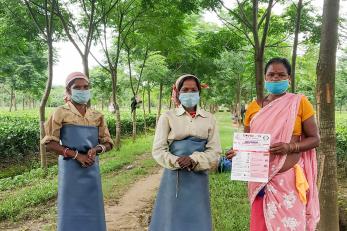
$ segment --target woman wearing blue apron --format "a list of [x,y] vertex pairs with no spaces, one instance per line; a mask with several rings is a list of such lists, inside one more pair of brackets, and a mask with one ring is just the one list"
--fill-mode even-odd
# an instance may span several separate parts
[[59,107],[54,112],[45,125],[45,131],[46,135],[41,142],[46,144],[47,149],[56,153],[59,155],[58,164],[59,168],[58,185],[58,212],[57,231],[74,231],[78,230],[89,231],[106,231],[104,208],[98,159],[97,154],[105,152],[112,148],[113,143],[106,125],[104,117],[102,114],[88,107],[88,103],[90,99],[89,80],[83,73],[75,72],[69,75],[66,80],[66,86],[65,105]]
[[197,77],[190,75],[183,75],[177,80],[173,90],[173,99],[177,107],[163,114],[158,121],[155,135],[152,154],[155,160],[165,169],[162,177],[153,212],[149,229],[151,231],[211,231],[212,227],[208,177],[208,171],[217,167],[219,155],[221,152],[221,148],[216,121],[212,114],[203,110],[198,107],[200,97],[201,85]]

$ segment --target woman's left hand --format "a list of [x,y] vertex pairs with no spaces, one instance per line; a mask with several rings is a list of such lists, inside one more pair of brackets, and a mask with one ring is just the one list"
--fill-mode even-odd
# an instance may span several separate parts
[[278,143],[272,144],[270,147],[270,154],[278,155],[282,155],[289,154],[291,152],[290,147],[291,146],[287,143],[280,142]]
[[97,155],[97,150],[94,148],[92,148],[88,150],[87,154],[88,158],[94,161],[95,161],[96,153]]

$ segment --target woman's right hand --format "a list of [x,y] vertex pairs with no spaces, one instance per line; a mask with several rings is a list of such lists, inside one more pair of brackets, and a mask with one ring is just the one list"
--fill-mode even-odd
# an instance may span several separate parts
[[83,155],[79,154],[78,155],[76,159],[79,163],[80,161],[80,163],[82,167],[86,167],[90,166],[94,164],[94,161],[91,157],[90,159],[87,155]]
[[233,160],[232,159],[236,154],[236,152],[232,149],[234,148],[232,148],[228,150],[225,155],[227,156],[225,157],[229,160]]

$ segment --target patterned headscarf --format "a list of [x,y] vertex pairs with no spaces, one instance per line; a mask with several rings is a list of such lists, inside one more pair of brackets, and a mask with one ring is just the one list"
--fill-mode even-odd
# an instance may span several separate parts
[[89,80],[88,77],[84,74],[80,72],[73,72],[71,73],[67,76],[67,77],[65,81],[65,88],[66,86],[64,97],[64,101],[67,102],[71,100],[71,96],[68,94],[67,89],[69,87],[70,83],[76,79],[83,79],[87,81],[89,84]]

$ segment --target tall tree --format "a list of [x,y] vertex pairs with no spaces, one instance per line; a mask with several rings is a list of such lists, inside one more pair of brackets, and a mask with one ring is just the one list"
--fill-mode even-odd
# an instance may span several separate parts
[[101,103],[101,108],[102,112],[104,110],[104,106],[107,105],[107,107],[110,103],[112,92],[112,81],[109,77],[109,73],[100,67],[96,67],[90,71],[91,81],[93,88],[93,104],[100,105]]
[[[132,123],[133,127],[132,136],[134,142],[135,140],[137,135],[136,122],[136,110],[139,105],[139,95],[138,95],[142,80],[143,72],[144,69],[148,58],[148,46],[147,46],[143,49],[140,48],[136,49],[136,47],[131,47],[126,41],[125,45],[127,57],[128,71],[129,79],[131,88],[132,96],[131,110],[132,118]],[[133,72],[131,56],[137,56],[138,60],[142,63],[139,66],[138,74],[135,75]],[[132,45],[135,45],[136,40],[134,39],[135,40],[131,41]],[[132,55],[132,52],[136,54]],[[136,64],[136,62],[133,63]]]
[[169,72],[166,61],[165,57],[163,56],[158,52],[152,52],[149,56],[146,67],[145,66],[144,73],[144,81],[147,83],[153,83],[157,86],[159,86],[159,94],[158,105],[157,116],[156,120],[157,122],[161,113],[162,105],[163,89],[164,85],[166,85],[170,86],[171,79],[168,78]]
[[10,1],[0,0],[0,15],[1,19],[0,42],[2,45],[0,49],[0,78],[2,78],[2,89],[6,91],[10,96],[10,110],[14,107],[16,111],[16,95],[18,88],[19,80],[17,79],[16,70],[23,65],[29,64],[29,60],[31,60],[32,54],[41,54],[37,56],[42,57],[42,52],[44,48],[42,45],[42,39],[35,26],[31,23],[32,20],[26,11],[25,5],[16,1]]
[[81,57],[84,70],[84,72],[89,78],[89,55],[91,51],[91,46],[94,39],[95,41],[95,35],[99,25],[104,19],[105,16],[111,12],[114,7],[118,4],[119,0],[102,1],[90,0],[70,0],[69,5],[75,6],[75,10],[78,9],[79,17],[75,17],[71,10],[67,8],[67,3],[63,8],[63,2],[57,5],[55,13],[59,18],[61,22],[65,32],[69,40],[74,46],[78,52]]
[[[107,8],[101,6],[101,11],[104,16],[102,18],[102,28],[98,34],[98,38],[101,45],[106,60],[106,64],[96,60],[103,69],[110,73],[112,81],[112,105],[114,109],[115,119],[116,125],[115,148],[120,149],[121,133],[121,124],[119,102],[117,95],[119,90],[118,87],[118,71],[121,54],[125,41],[131,32],[134,31],[134,25],[144,13],[144,9],[141,8],[141,1],[131,0],[133,1],[118,1],[111,10],[107,14]],[[108,42],[108,33],[107,28],[110,28],[112,34],[116,34],[113,39],[113,48],[110,49]]]
[[264,94],[263,90],[264,88],[263,69],[264,71],[264,56],[268,34],[270,26],[271,12],[274,5],[277,1],[272,0],[268,0],[266,9],[260,15],[259,0],[252,0],[252,4],[250,5],[247,0],[241,1],[237,0],[237,7],[233,9],[230,8],[225,5],[224,1],[218,0],[220,6],[227,10],[228,14],[232,16],[234,20],[231,21],[226,17],[222,15],[214,8],[219,17],[224,23],[227,27],[231,28],[240,32],[245,39],[250,43],[253,48],[254,52],[254,61],[256,84],[256,88],[257,98],[262,99]]
[[303,0],[298,0],[297,8],[297,12],[295,24],[294,40],[292,56],[292,62],[291,81],[291,90],[293,94],[295,91],[295,81],[296,65],[297,49],[299,36],[301,20],[301,16],[303,5]]
[[319,148],[319,154],[325,156],[323,175],[320,190],[321,220],[319,226],[320,230],[339,231],[338,203],[337,198],[337,172],[336,149],[335,118],[335,84],[336,62],[336,55],[338,36],[339,4],[339,0],[324,0],[323,13],[323,19],[321,31],[321,41],[319,54],[319,58],[317,66],[317,94],[318,116],[321,139],[321,144]]
[[[57,0],[50,0],[52,1],[44,0],[42,3],[43,12],[42,15],[40,9],[36,9],[38,7],[27,0],[24,0],[27,8],[32,18],[34,23],[38,29],[46,44],[48,48],[48,61],[47,65],[48,73],[45,91],[41,99],[39,112],[40,116],[40,139],[43,139],[45,135],[44,126],[45,120],[45,109],[49,96],[52,85],[53,75],[53,46],[54,24],[54,15],[53,13],[58,4]],[[44,144],[40,144],[41,167],[47,170],[47,165],[46,148]],[[39,23],[43,20],[44,23]]]
[[[240,52],[239,53],[232,51],[225,51],[221,54],[220,58],[215,60],[215,62],[218,68],[218,72],[217,73],[219,78],[215,80],[217,87],[218,91],[228,92],[228,94],[223,94],[217,93],[220,102],[224,104],[231,105],[230,101],[236,102],[234,109],[239,120],[238,122],[241,122],[241,98],[242,90],[244,87],[244,82],[246,63],[244,58],[246,55]],[[226,99],[231,98],[233,99]]]

